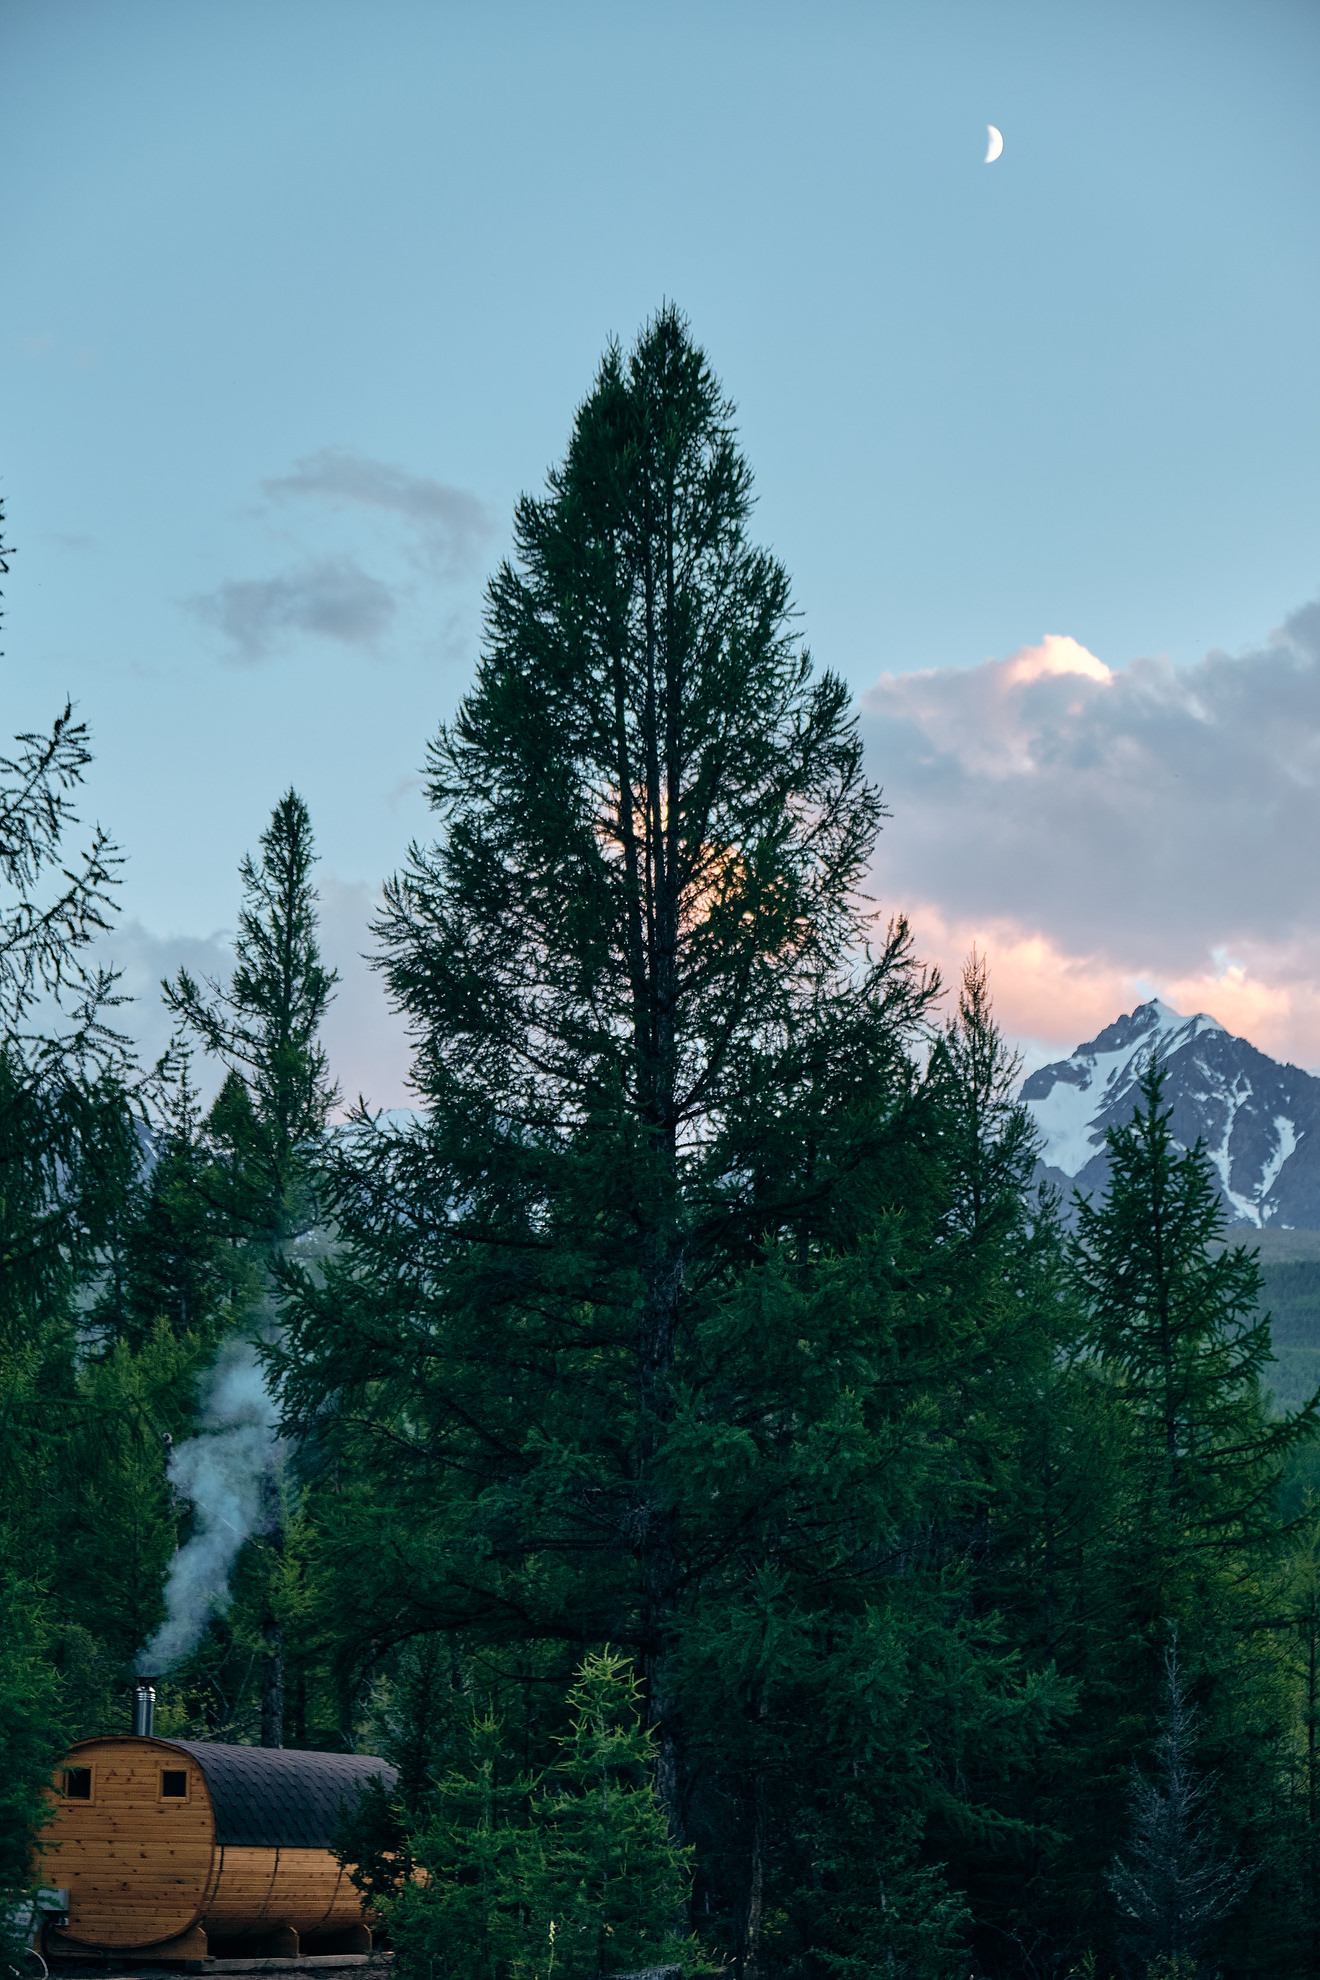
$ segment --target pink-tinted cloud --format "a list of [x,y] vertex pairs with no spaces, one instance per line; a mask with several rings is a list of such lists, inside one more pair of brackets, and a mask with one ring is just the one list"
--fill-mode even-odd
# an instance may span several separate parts
[[1111,670],[1071,636],[1046,634],[1039,646],[1022,648],[1007,661],[998,664],[997,671],[1005,689],[1023,686],[1041,678],[1073,675],[1107,683],[1113,679]]
[[1320,763],[1320,604],[1295,613],[1261,650],[1233,658],[1217,651],[1187,670],[1149,659],[1114,667],[1060,634],[981,667],[885,677],[863,699],[869,762],[894,812],[875,861],[876,890],[883,904],[910,912],[927,955],[953,971],[974,939],[991,961],[1000,1013],[1010,1032],[1052,1046],[1072,1046],[1152,991],[1182,1010],[1205,1009],[1270,1052],[1314,1066],[1320,1058]]
[[1103,952],[1069,953],[1042,932],[1008,919],[953,919],[932,903],[916,903],[909,909],[920,955],[938,966],[946,982],[956,984],[965,958],[974,946],[989,964],[997,1016],[1006,1033],[1024,1044],[1032,1063],[1056,1057],[1099,1031],[1117,1015],[1154,995],[1184,1012],[1205,1011],[1276,1058],[1320,1068],[1320,938],[1287,951],[1262,950],[1239,962],[1220,959],[1202,972],[1164,974],[1126,969]]

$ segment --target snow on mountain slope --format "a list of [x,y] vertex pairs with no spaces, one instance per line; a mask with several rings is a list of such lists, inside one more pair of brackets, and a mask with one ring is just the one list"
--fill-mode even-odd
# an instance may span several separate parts
[[1026,1080],[1021,1092],[1045,1140],[1041,1172],[1071,1195],[1073,1187],[1090,1193],[1103,1188],[1109,1170],[1103,1133],[1131,1116],[1138,1099],[1137,1082],[1154,1052],[1168,1069],[1164,1101],[1173,1108],[1172,1131],[1183,1147],[1200,1139],[1218,1177],[1230,1224],[1320,1229],[1320,1080],[1296,1067],[1279,1064],[1202,1013],[1187,1018],[1154,999],[1116,1021],[1066,1059],[1040,1069]]

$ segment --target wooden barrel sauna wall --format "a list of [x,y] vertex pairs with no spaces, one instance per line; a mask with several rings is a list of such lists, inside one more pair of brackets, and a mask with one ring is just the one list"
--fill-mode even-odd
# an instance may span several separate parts
[[297,1954],[302,1940],[352,1932],[367,1945],[360,1896],[328,1847],[342,1814],[373,1775],[394,1787],[396,1770],[379,1758],[124,1736],[85,1741],[71,1748],[56,1778],[56,1817],[42,1835],[38,1879],[69,1891],[68,1922],[52,1940],[52,1950],[146,1950],[179,1941],[178,1951],[205,1956],[209,1939],[280,1941],[279,1950]]

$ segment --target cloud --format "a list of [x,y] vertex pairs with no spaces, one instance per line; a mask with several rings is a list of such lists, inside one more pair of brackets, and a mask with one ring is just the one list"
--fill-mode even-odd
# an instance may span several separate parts
[[1007,685],[1017,687],[1044,678],[1072,675],[1103,682],[1112,680],[1112,670],[1069,636],[1046,635],[1039,646],[1021,648],[1004,666],[1003,680]]
[[[158,1060],[170,1042],[174,1021],[160,997],[160,983],[185,966],[194,977],[227,978],[233,966],[233,953],[226,934],[161,936],[133,917],[116,922],[92,948],[96,961],[120,972],[119,992],[129,1000],[110,1015],[112,1026],[135,1042],[140,1063],[148,1067]],[[219,1087],[220,1074],[211,1074],[199,1057],[194,1067],[198,1084],[209,1099]]]
[[296,461],[293,474],[264,480],[261,487],[273,501],[320,499],[339,506],[354,504],[399,515],[413,528],[417,560],[444,576],[463,576],[475,569],[494,532],[494,515],[473,493],[371,458],[355,449],[333,445]]
[[882,781],[893,813],[873,869],[880,898],[910,911],[931,952],[949,964],[974,936],[990,955],[1002,1014],[1016,1032],[1071,1044],[1154,988],[1180,1009],[1205,1008],[1272,1051],[1320,1060],[1320,870],[1312,852],[1320,829],[1320,602],[1301,608],[1258,650],[1234,657],[1215,651],[1190,669],[1147,658],[1112,668],[1075,641],[1058,635],[978,667],[885,677],[863,698],[863,724],[872,774]]
[[1186,972],[1129,966],[1099,948],[1072,953],[1040,929],[1005,917],[957,918],[932,902],[907,902],[921,957],[938,965],[947,985],[956,984],[964,958],[974,946],[990,963],[996,1014],[1005,1031],[1025,1049],[1027,1071],[1090,1038],[1122,1012],[1155,995],[1183,1012],[1207,1011],[1237,1035],[1244,1036],[1273,1056],[1320,1070],[1320,937],[1276,949],[1259,944],[1238,961],[1216,952],[1203,968]]
[[251,662],[265,657],[282,634],[301,632],[332,639],[349,647],[370,648],[392,623],[397,605],[391,588],[359,567],[350,556],[328,557],[266,580],[227,580],[213,592],[188,600],[190,610],[225,635],[236,655]]
[[[336,554],[310,554],[301,564],[263,579],[229,579],[210,592],[186,601],[188,609],[226,637],[232,657],[253,661],[266,658],[282,639],[300,634],[332,639],[349,648],[372,649],[394,624],[399,607],[416,587],[407,576],[408,565],[429,580],[452,583],[472,577],[494,532],[494,515],[472,492],[373,458],[349,447],[330,446],[297,460],[291,473],[264,480],[261,490],[272,504],[318,503],[349,519],[340,536],[360,537],[367,512],[391,526],[376,546],[397,581],[389,581],[361,567],[353,540]],[[451,610],[444,619],[439,649],[444,653],[466,646],[467,618]],[[324,543],[325,516],[317,526]]]
[[407,1086],[412,1054],[405,1023],[390,1007],[380,975],[365,959],[375,948],[368,926],[377,906],[373,891],[365,884],[344,881],[323,871],[318,877],[321,912],[321,944],[325,960],[339,971],[341,980],[323,1025],[322,1037],[345,1107],[351,1107],[361,1095],[374,1108],[396,1108],[416,1105],[416,1096]]

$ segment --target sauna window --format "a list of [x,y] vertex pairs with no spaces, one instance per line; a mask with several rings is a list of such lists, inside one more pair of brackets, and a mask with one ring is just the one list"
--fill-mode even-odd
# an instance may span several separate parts
[[92,1773],[90,1768],[80,1767],[63,1770],[63,1795],[69,1799],[90,1800],[92,1795]]
[[161,1797],[165,1799],[186,1799],[188,1791],[188,1776],[185,1770],[166,1770],[161,1773]]

